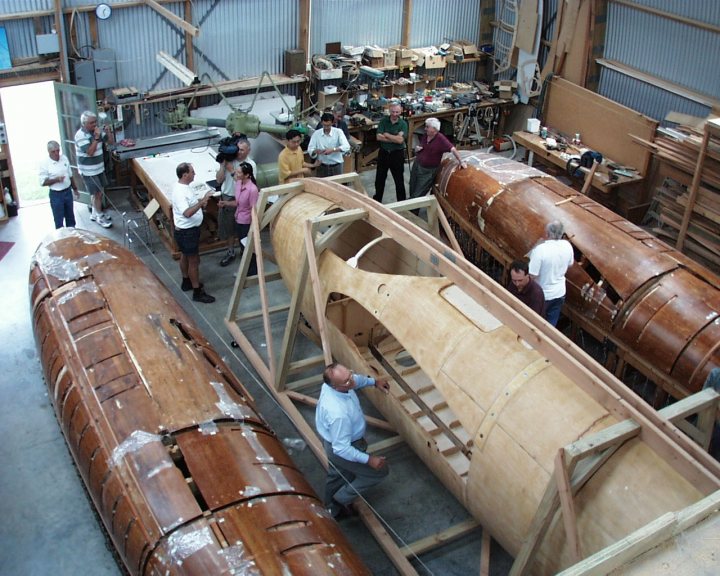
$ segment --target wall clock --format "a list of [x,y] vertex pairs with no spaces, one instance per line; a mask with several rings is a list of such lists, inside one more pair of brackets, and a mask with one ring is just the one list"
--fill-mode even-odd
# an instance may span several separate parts
[[96,6],[95,11],[97,18],[101,20],[106,20],[111,16],[112,10],[111,6],[105,3],[101,3]]

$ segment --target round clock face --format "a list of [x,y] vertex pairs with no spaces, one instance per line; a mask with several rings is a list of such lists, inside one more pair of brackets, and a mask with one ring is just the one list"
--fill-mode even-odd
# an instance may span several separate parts
[[112,8],[106,3],[101,3],[96,6],[95,12],[97,17],[102,20],[109,18],[112,12]]

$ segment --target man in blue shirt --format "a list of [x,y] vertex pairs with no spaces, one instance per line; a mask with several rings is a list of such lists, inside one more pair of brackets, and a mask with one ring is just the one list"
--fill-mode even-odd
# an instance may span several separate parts
[[389,474],[385,457],[366,454],[367,444],[364,438],[366,422],[355,390],[370,386],[374,386],[386,394],[390,389],[387,381],[355,374],[342,364],[332,363],[325,368],[320,396],[316,409],[316,428],[322,440],[329,462],[325,496],[325,503],[334,518],[339,519],[354,513],[350,505],[356,497],[383,480]]

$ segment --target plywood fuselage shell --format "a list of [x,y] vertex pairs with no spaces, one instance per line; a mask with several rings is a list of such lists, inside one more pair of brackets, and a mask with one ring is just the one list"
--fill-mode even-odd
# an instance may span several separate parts
[[[408,408],[407,394],[394,384],[388,397],[368,389],[368,396],[445,485],[511,554],[518,554],[552,473],[558,449],[617,422],[610,408],[600,404],[509,328],[501,323],[477,301],[464,301],[451,281],[431,272],[425,258],[418,258],[387,237],[363,256],[357,269],[346,262],[362,245],[388,231],[358,221],[333,240],[318,256],[321,297],[327,320],[327,332],[335,358],[371,375],[384,372],[368,353],[368,347],[392,340],[415,362],[426,383],[421,392],[440,396],[434,408],[452,413],[458,436],[466,438],[469,455],[465,469],[440,444],[440,436],[418,410]],[[609,545],[669,510],[682,508],[697,500],[702,494],[637,437],[624,445],[576,496],[577,523],[584,555]],[[307,182],[304,193],[289,199],[275,219],[272,232],[273,247],[283,278],[291,291],[297,290],[304,256],[305,221],[342,208],[358,208],[352,193],[324,195],[332,184]],[[561,521],[555,521],[538,554],[534,573],[551,574],[572,563]],[[305,289],[301,311],[316,329],[318,325],[311,288]]]

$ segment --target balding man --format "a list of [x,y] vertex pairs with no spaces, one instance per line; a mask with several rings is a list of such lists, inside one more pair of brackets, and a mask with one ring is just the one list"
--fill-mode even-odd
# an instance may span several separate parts
[[73,178],[68,159],[61,154],[59,142],[49,141],[47,145],[48,157],[41,163],[39,174],[41,186],[49,186],[49,199],[56,229],[63,227],[75,227],[76,223],[73,206],[73,198],[78,199],[78,190]]
[[355,390],[370,386],[374,386],[386,394],[390,389],[387,381],[355,374],[342,364],[332,363],[325,368],[323,375],[323,383],[316,410],[316,429],[322,440],[329,463],[324,502],[335,519],[354,514],[351,504],[356,497],[383,480],[388,474],[386,459],[380,456],[366,454],[367,444],[364,438],[366,426],[365,419]]

